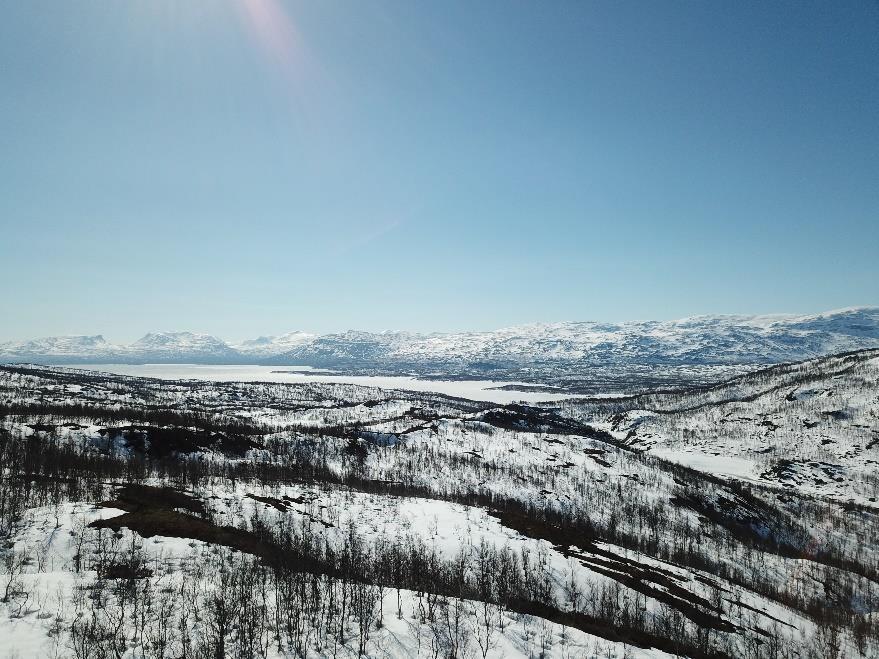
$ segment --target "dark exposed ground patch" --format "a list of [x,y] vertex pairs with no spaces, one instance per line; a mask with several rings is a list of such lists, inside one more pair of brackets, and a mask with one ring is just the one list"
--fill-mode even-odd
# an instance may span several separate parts
[[[597,538],[589,537],[557,525],[541,522],[531,517],[509,511],[489,511],[504,525],[528,537],[550,541],[562,554],[576,558],[591,570],[613,579],[634,590],[669,605],[700,626],[726,632],[735,631],[735,627],[723,618],[708,600],[684,588],[679,583],[685,580],[673,572],[661,568],[640,563],[600,547],[596,543]],[[571,550],[572,545],[580,550]]]
[[[251,532],[233,527],[217,525],[203,516],[206,512],[203,503],[184,492],[171,488],[140,485],[124,485],[117,490],[115,499],[104,503],[105,507],[119,508],[128,512],[116,517],[94,521],[89,525],[95,528],[110,528],[116,530],[125,527],[145,538],[156,536],[187,538],[224,546],[261,557],[271,564],[276,564],[281,558],[277,548],[267,543]],[[189,512],[179,512],[180,508]]]
[[242,457],[248,450],[261,447],[250,438],[242,435],[174,426],[163,426],[132,425],[106,428],[99,431],[100,435],[117,441],[121,439],[130,448],[138,453],[159,459],[171,457],[176,454],[184,454],[207,451],[215,451],[230,457]]
[[143,565],[121,562],[115,562],[102,567],[98,572],[99,576],[104,579],[112,579],[129,580],[149,578],[153,575],[153,571]]
[[272,551],[253,534],[230,526],[219,526],[202,518],[172,510],[157,508],[149,508],[123,514],[113,518],[94,521],[90,526],[97,528],[109,528],[118,530],[125,527],[145,538],[156,536],[187,538],[225,546],[266,559],[274,558]]
[[601,466],[608,468],[612,466],[609,462],[600,457],[593,452],[588,452],[587,455],[595,462]]
[[766,427],[769,431],[773,432],[777,430],[780,426],[775,423],[769,419],[762,419],[757,425],[762,427]]
[[127,484],[118,487],[115,493],[115,498],[102,504],[106,507],[117,508],[130,513],[135,513],[147,510],[168,510],[183,509],[198,515],[204,515],[206,511],[203,502],[182,491],[168,487],[156,487],[138,484]]
[[795,626],[788,622],[776,617],[765,611],[757,608],[741,601],[742,600],[735,600],[727,598],[726,600],[729,604],[743,608],[759,614],[773,621],[787,626],[791,628],[795,628]]
[[55,431],[58,427],[57,425],[44,423],[37,423],[33,424],[30,424],[27,426],[35,432],[43,432],[50,433]]
[[285,512],[289,509],[289,504],[284,500],[273,497],[250,494],[246,494],[247,497],[271,506],[280,511]]
[[719,489],[709,497],[704,493],[693,490],[670,499],[672,504],[688,508],[730,531],[734,536],[743,541],[767,547],[772,545],[774,550],[778,552],[777,539],[781,537],[782,524],[777,513],[769,508],[763,501],[748,495],[745,491],[735,492]]

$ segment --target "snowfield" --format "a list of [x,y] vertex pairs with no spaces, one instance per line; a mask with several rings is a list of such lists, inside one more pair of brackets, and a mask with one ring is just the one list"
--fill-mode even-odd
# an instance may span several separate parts
[[286,367],[247,365],[151,364],[134,365],[130,364],[80,364],[76,368],[120,375],[176,380],[190,379],[211,382],[238,382],[242,381],[284,383],[329,383],[352,384],[368,387],[437,393],[476,400],[499,403],[551,401],[571,398],[574,394],[521,390],[527,383],[519,382],[484,380],[456,380],[422,379],[406,376],[386,376],[334,374],[305,366],[290,366]]

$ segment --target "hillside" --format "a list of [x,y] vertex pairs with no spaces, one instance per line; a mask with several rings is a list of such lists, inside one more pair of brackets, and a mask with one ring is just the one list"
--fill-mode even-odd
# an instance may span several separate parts
[[566,416],[604,429],[625,446],[712,473],[879,508],[879,350],[867,350],[768,368],[710,387],[613,399],[571,401],[559,404],[559,411]]
[[[772,369],[700,391],[609,400],[583,400],[547,408],[485,403],[423,393],[331,384],[212,383],[142,379],[54,368],[0,366],[0,532],[6,543],[0,634],[24,656],[56,651],[63,656],[261,656],[712,657],[871,657],[878,652],[879,575],[876,507],[839,502],[810,486],[728,480],[678,464],[649,449],[641,426],[626,440],[639,409],[685,422],[705,406],[758,404],[752,418],[782,403],[771,392],[777,384],[810,415],[822,408],[808,392],[827,379],[858,385],[874,376],[875,352]],[[859,426],[872,415],[870,395],[848,399],[846,410]],[[835,435],[853,445],[860,440],[853,425]]]

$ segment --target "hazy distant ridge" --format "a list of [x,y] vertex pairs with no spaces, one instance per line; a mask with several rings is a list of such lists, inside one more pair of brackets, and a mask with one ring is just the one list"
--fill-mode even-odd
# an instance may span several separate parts
[[805,316],[783,315],[761,316],[701,316],[672,321],[644,321],[620,323],[578,322],[527,325],[491,331],[425,335],[400,332],[375,333],[358,331],[321,335],[295,331],[281,336],[264,336],[234,345],[210,335],[187,332],[153,332],[128,345],[111,344],[102,335],[55,337],[0,344],[0,362],[105,363],[296,364],[343,368],[492,370],[537,365],[572,366],[642,364],[688,365],[753,364],[775,363],[870,347],[879,347],[879,307],[863,307]]

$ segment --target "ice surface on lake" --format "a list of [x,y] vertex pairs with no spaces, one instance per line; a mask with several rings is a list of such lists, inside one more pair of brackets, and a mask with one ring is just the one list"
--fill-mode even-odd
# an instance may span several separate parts
[[[342,383],[391,389],[402,389],[414,391],[433,392],[475,400],[495,402],[501,404],[522,401],[530,402],[560,400],[574,397],[568,394],[499,390],[495,387],[524,383],[483,380],[423,380],[407,376],[370,376],[326,375],[326,371],[305,366],[215,365],[181,364],[146,364],[140,365],[118,364],[76,365],[78,368],[123,375],[164,379],[195,379],[209,381],[250,381],[286,383],[306,383],[313,382]],[[308,375],[307,371],[316,370],[320,375]]]

